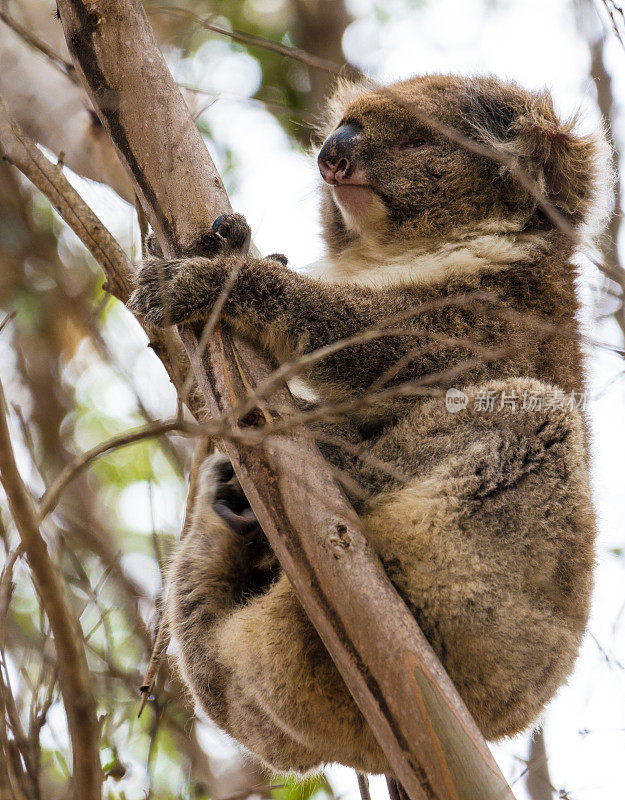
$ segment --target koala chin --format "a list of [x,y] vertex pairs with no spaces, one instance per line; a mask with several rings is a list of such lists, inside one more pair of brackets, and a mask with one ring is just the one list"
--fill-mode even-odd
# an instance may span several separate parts
[[[224,322],[282,362],[397,319],[396,331],[334,351],[309,365],[305,379],[321,403],[361,398],[367,393],[411,384],[413,393],[389,392],[336,421],[314,423],[320,447],[329,463],[349,478],[347,491],[393,583],[415,617],[487,739],[497,739],[528,729],[572,670],[588,618],[594,556],[595,525],[588,481],[587,431],[582,409],[585,387],[573,258],[579,242],[597,237],[605,223],[610,184],[610,152],[602,132],[586,136],[556,116],[549,93],[534,93],[497,79],[434,75],[414,78],[383,88],[340,82],[328,105],[318,153],[327,256],[308,276],[290,271],[283,256],[248,256],[249,228],[238,214],[221,218],[193,252],[173,261],[157,256],[142,266],[130,306],[155,326],[206,320],[236,267],[222,312]],[[215,457],[206,462],[192,528],[179,547],[171,569],[167,619],[176,641],[178,666],[200,707],[221,727],[277,771],[303,771],[336,761],[364,772],[391,773],[385,757],[277,563],[226,459]],[[446,408],[446,394],[463,401]]]

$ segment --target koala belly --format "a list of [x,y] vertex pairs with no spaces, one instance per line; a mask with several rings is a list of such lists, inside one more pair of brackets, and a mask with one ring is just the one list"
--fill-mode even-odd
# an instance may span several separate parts
[[[487,739],[513,735],[531,725],[573,667],[588,618],[594,560],[595,523],[588,483],[583,423],[577,408],[552,407],[554,388],[533,380],[515,379],[466,389],[467,408],[451,415],[439,401],[431,401],[419,410],[419,450],[428,454],[428,440],[444,440],[448,456],[440,459],[440,448],[430,447],[431,468],[394,491],[382,493],[370,500],[363,518],[391,579],[407,603]],[[520,398],[515,407],[496,408],[501,392]],[[478,406],[488,390],[496,399],[492,412]],[[527,390],[538,402],[523,410],[520,399]]]

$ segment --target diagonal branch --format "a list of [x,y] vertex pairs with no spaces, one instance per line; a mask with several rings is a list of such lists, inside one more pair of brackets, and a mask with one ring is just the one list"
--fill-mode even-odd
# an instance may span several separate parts
[[76,800],[100,800],[102,778],[99,756],[100,729],[96,714],[97,709],[79,623],[69,603],[60,577],[50,558],[46,544],[39,530],[33,501],[17,469],[7,423],[7,408],[3,390],[0,384],[0,478],[34,578],[36,587],[53,634],[61,688],[71,741],[74,766],[74,793]]
[[[359,520],[339,490],[308,431],[298,428],[288,436],[270,436],[254,448],[229,440],[224,444],[247,496],[300,599],[388,757],[393,770],[413,800],[480,797],[487,800],[512,796],[474,722],[364,537]],[[68,44],[94,105],[131,176],[139,197],[166,255],[180,254],[208,229],[215,216],[231,209],[222,184],[160,53],[139,0],[60,0],[59,9]],[[214,415],[226,413],[264,380],[271,368],[259,353],[225,334],[210,339],[206,355],[197,349],[196,331],[180,331],[206,405]],[[296,410],[286,387],[279,388],[268,403],[270,413],[258,417],[268,427]],[[327,498],[320,506],[318,496]]]

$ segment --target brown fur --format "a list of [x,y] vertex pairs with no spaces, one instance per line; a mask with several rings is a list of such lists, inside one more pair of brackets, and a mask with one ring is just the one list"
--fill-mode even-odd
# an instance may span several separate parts
[[[533,195],[522,189],[501,164],[466,151],[420,120],[423,114],[516,159],[572,227],[595,233],[603,216],[601,194],[602,137],[582,137],[556,118],[548,93],[534,94],[497,80],[431,76],[398,83],[386,91],[341,84],[329,106],[326,134],[345,121],[361,125],[363,136],[355,159],[367,178],[368,203],[353,213],[337,204],[332,189],[324,185],[323,220],[329,255],[317,279],[292,273],[278,259],[239,258],[240,271],[223,309],[224,320],[283,360],[357,333],[400,314],[402,332],[341,350],[313,366],[305,377],[322,401],[360,396],[403,357],[403,367],[388,385],[427,377],[432,388],[460,387],[469,398],[466,410],[449,414],[441,397],[418,396],[379,404],[318,428],[323,454],[363,488],[352,498],[389,573],[488,739],[527,729],[573,667],[587,619],[592,580],[594,525],[588,482],[584,424],[578,408],[549,401],[557,391],[582,393],[584,388],[570,237],[552,225]],[[363,771],[389,772],[388,764],[296,598],[259,536],[235,531],[216,511],[224,485],[217,462],[207,463],[202,501],[173,564],[168,612],[183,673],[203,709],[227,731],[277,770],[305,770],[336,760]],[[155,324],[206,319],[234,263],[232,255],[152,262],[143,267],[131,305]],[[479,410],[473,401],[485,390],[517,396],[516,406]],[[474,344],[505,347],[505,354],[495,361],[476,360]],[[476,290],[498,299],[458,304],[451,299]],[[521,405],[529,394],[543,401],[538,411]],[[537,319],[557,328],[536,327]]]

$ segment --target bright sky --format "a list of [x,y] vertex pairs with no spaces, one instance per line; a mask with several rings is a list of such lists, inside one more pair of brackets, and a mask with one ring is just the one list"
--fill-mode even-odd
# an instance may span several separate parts
[[[590,408],[594,440],[594,485],[600,528],[596,587],[590,631],[574,674],[549,707],[546,716],[546,740],[553,783],[575,800],[603,800],[625,795],[625,651],[625,560],[609,551],[624,545],[625,489],[623,482],[623,455],[625,451],[625,381],[620,376],[623,364],[612,354],[592,352],[592,387]],[[490,73],[515,80],[529,88],[551,87],[561,113],[569,114],[581,105],[585,110],[585,125],[595,124],[594,89],[587,79],[589,58],[585,43],[578,33],[567,0],[502,0],[494,10],[489,0],[431,0],[422,8],[397,0],[383,4],[392,21],[381,25],[371,13],[371,0],[348,0],[349,8],[358,18],[345,33],[344,46],[350,60],[378,79],[387,81],[422,72]],[[236,166],[228,181],[234,207],[246,215],[261,252],[284,252],[298,270],[316,259],[321,251],[316,199],[318,179],[315,163],[292,149],[276,121],[261,107],[222,97],[204,115],[215,136],[210,149],[218,164],[223,164],[225,147],[232,149]],[[206,43],[194,59],[182,62],[170,59],[179,79],[212,91],[247,97],[257,88],[260,77],[257,63],[250,57],[233,55],[225,41]],[[519,775],[528,750],[527,736],[493,748],[505,774],[510,778]],[[611,37],[609,64],[619,107],[625,97],[625,54],[617,40]],[[97,190],[93,195],[101,215],[121,234],[128,235],[128,215],[120,227],[118,206]],[[358,796],[353,771],[332,767],[331,778],[341,796],[351,800]],[[621,345],[620,335],[614,323],[605,323],[593,331],[596,339]],[[592,268],[584,271],[587,285],[598,283]],[[386,800],[386,790],[376,780],[373,793]],[[513,785],[519,799],[527,797],[521,780]],[[137,513],[136,492],[126,499]],[[141,368],[150,372],[154,368],[145,362]],[[168,527],[177,524],[169,517]],[[138,341],[128,346],[142,347]]]

